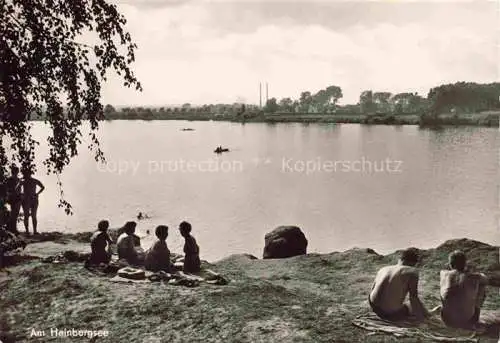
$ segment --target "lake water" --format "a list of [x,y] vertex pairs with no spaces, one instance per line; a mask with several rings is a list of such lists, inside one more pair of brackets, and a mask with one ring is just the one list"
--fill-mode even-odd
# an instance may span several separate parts
[[[410,246],[425,248],[434,247],[448,239],[467,237],[493,244],[500,244],[498,221],[499,131],[491,128],[451,128],[440,131],[422,130],[412,126],[384,126],[293,124],[243,124],[222,122],[144,121],[114,121],[102,123],[100,134],[108,165],[98,165],[82,145],[81,153],[62,175],[66,199],[72,203],[75,214],[69,217],[57,208],[58,192],[54,176],[45,176],[41,167],[38,177],[48,188],[41,196],[39,211],[39,230],[44,231],[58,230],[76,232],[93,230],[100,219],[109,218],[112,227],[118,227],[128,220],[133,220],[140,210],[149,214],[151,219],[138,222],[138,232],[146,246],[153,242],[155,225],[166,224],[171,228],[167,242],[172,251],[181,253],[182,243],[176,227],[180,221],[187,220],[193,224],[193,232],[200,245],[202,258],[213,261],[233,253],[251,253],[261,258],[265,233],[279,225],[292,224],[301,227],[309,241],[308,252],[330,252],[356,247],[369,247],[383,253]],[[33,132],[42,139],[48,131],[45,125],[37,122]],[[230,152],[217,156],[212,150],[219,145],[230,148]],[[46,155],[48,148],[40,146],[41,155]],[[188,126],[196,131],[180,131]]]

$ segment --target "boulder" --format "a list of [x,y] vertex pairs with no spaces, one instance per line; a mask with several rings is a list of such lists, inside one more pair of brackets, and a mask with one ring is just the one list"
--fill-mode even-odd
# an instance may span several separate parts
[[263,256],[264,259],[275,258],[285,258],[300,255],[305,255],[307,252],[307,246],[308,242],[304,234],[299,227],[293,226],[280,226],[265,235],[265,244]]

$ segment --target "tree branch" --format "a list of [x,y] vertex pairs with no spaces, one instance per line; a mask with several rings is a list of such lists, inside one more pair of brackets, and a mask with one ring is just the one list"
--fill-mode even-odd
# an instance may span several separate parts
[[[12,19],[13,19],[18,28],[24,30],[28,31],[31,33],[33,33],[33,31],[28,27],[24,25],[16,18],[11,15],[8,16]],[[82,46],[90,49],[94,49],[94,47],[90,45],[84,43],[76,42],[72,40],[65,38],[63,38],[63,41],[70,44]]]

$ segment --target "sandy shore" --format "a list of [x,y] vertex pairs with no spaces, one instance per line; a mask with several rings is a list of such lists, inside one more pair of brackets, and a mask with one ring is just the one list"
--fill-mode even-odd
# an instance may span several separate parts
[[[409,342],[413,340],[392,337],[385,334],[367,335],[367,331],[356,328],[351,324],[353,318],[368,311],[367,298],[376,270],[384,265],[397,262],[398,253],[382,256],[370,249],[355,249],[327,254],[310,254],[282,260],[260,260],[247,255],[233,255],[208,266],[231,280],[228,285],[218,286],[203,284],[195,288],[190,288],[153,283],[143,284],[120,284],[110,282],[108,277],[98,276],[84,269],[82,263],[52,264],[43,263],[40,258],[65,250],[88,251],[88,234],[60,235],[42,238],[43,242],[30,244],[14,263],[0,274],[1,295],[0,300],[0,341],[70,341],[55,337],[36,338],[31,336],[32,330],[49,332],[51,328],[67,329],[105,330],[109,335],[90,341],[105,342],[330,342]],[[446,263],[448,253],[456,248],[464,249],[475,268],[491,274],[500,274],[499,248],[478,242],[464,239],[448,241],[436,248],[423,251],[423,264],[419,286],[424,302],[429,308],[439,304],[439,271]],[[497,289],[491,288],[483,308],[493,310],[500,309],[500,297]],[[482,338],[481,342],[498,342],[493,338]]]

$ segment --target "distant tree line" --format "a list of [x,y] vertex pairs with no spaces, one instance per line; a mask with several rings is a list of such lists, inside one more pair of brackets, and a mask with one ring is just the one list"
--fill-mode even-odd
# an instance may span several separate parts
[[430,110],[434,113],[452,112],[459,113],[467,113],[485,111],[500,108],[500,83],[479,84],[468,82],[457,82],[459,83],[442,85],[431,89],[429,92],[428,97],[430,104]]
[[188,115],[194,116],[198,115],[203,116],[211,115],[230,116],[241,115],[253,112],[256,114],[260,111],[259,107],[255,105],[249,105],[237,103],[231,104],[215,104],[196,106],[187,103],[180,106],[144,107],[125,107],[118,109],[111,105],[106,105],[104,109],[104,114],[106,119],[120,119],[120,118],[149,120],[160,119],[163,117]]
[[379,92],[371,90],[366,90],[361,93],[357,103],[348,105],[338,105],[338,101],[343,97],[342,89],[338,86],[332,85],[313,93],[306,91],[301,92],[297,100],[290,97],[268,99],[262,109],[258,106],[238,103],[230,104],[208,104],[197,106],[187,103],[180,106],[175,106],[154,108],[140,107],[125,107],[118,110],[109,104],[104,108],[105,118],[110,119],[120,118],[137,119],[156,119],[168,116],[180,116],[188,114],[194,116],[255,116],[261,114],[283,113],[318,114],[380,114],[389,115],[408,114],[431,115],[446,113],[472,113],[489,110],[500,109],[500,83],[481,84],[468,82],[458,82],[453,84],[440,85],[431,89],[426,97],[410,92],[401,93]]
[[264,111],[268,113],[279,112],[324,113],[338,113],[369,114],[373,113],[394,114],[421,114],[429,112],[436,113],[471,113],[496,109],[500,109],[500,83],[481,84],[475,83],[458,82],[453,84],[442,85],[431,89],[426,98],[416,93],[406,92],[402,93],[378,92],[371,90],[365,90],[360,94],[359,101],[355,104],[341,106],[337,105],[338,100],[342,98],[342,89],[337,86],[331,86],[312,94],[308,91],[302,92],[297,100],[286,98],[279,100],[272,98],[267,101]]

